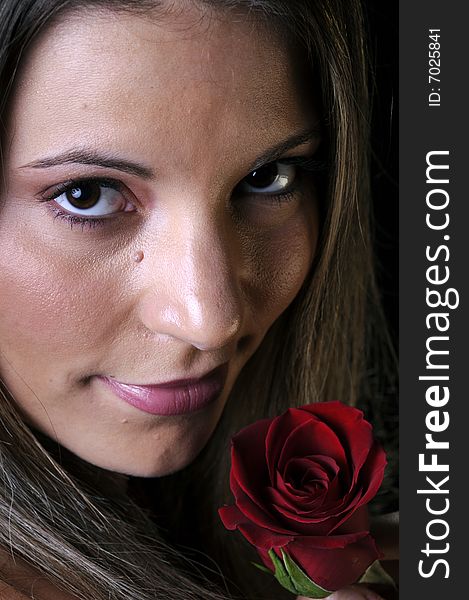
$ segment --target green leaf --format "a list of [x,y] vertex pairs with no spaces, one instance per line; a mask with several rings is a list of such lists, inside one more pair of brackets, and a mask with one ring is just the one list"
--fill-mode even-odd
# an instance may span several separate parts
[[259,564],[260,563],[251,562],[252,566],[253,565],[260,570],[267,573],[271,575],[273,575],[272,571],[263,565]]
[[334,592],[328,591],[318,585],[308,577],[306,573],[284,552],[282,548],[280,548],[285,568],[294,587],[296,593],[313,599],[321,599],[327,597]]
[[279,583],[286,589],[294,594],[298,594],[296,589],[292,582],[290,577],[287,572],[282,561],[278,558],[273,549],[271,549],[268,553],[274,565],[275,569],[275,576]]
[[374,561],[364,574],[359,580],[359,583],[364,583],[379,584],[390,585],[393,589],[397,590],[397,587],[392,577],[385,571],[381,565],[379,560]]

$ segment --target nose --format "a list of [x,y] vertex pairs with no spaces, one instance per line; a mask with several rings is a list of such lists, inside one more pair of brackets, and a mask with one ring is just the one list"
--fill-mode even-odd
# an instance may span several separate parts
[[237,237],[228,231],[222,219],[201,215],[180,219],[178,223],[173,222],[164,236],[155,236],[155,240],[145,252],[145,263],[147,285],[142,306],[141,319],[146,327],[155,333],[173,337],[202,350],[216,350],[232,345],[241,336],[245,315],[245,304],[242,292],[242,259]]

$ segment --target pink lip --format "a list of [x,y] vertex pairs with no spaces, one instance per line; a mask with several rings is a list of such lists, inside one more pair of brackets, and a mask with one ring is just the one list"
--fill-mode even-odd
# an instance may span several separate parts
[[223,389],[228,371],[228,362],[197,379],[176,380],[156,385],[139,385],[122,383],[107,377],[97,377],[104,383],[120,398],[129,404],[147,413],[164,416],[181,415],[194,412],[203,409],[216,400]]

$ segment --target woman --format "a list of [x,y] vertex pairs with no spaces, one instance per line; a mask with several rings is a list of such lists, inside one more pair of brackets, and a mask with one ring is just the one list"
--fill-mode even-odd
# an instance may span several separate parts
[[215,512],[227,497],[228,439],[242,425],[291,406],[334,398],[352,403],[373,393],[362,374],[369,365],[385,374],[364,342],[371,330],[378,347],[380,327],[367,226],[366,78],[359,6],[352,2],[220,1],[135,1],[9,0],[0,6],[0,72],[3,174],[0,216],[0,338],[2,486],[0,540],[5,597],[70,598],[227,598],[230,592],[249,598],[282,596],[246,563],[253,557],[222,531]]

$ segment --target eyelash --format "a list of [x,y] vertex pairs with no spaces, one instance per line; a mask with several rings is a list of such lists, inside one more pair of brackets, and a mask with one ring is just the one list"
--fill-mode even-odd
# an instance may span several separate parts
[[[71,229],[77,226],[81,226],[83,232],[86,226],[92,229],[104,226],[111,220],[109,217],[82,217],[65,212],[51,202],[74,187],[92,182],[97,183],[104,187],[108,187],[120,192],[124,193],[125,187],[120,181],[111,178],[90,177],[71,180],[58,184],[52,192],[42,197],[41,201],[47,203],[47,207],[53,214],[53,218],[63,220],[69,224]],[[301,183],[301,175],[306,172],[320,174],[326,170],[326,164],[322,161],[304,157],[290,157],[273,162],[297,166],[299,171],[292,185],[285,190],[274,194],[258,194],[259,196],[273,204],[280,206],[293,200]]]
[[52,212],[54,216],[54,220],[56,219],[63,220],[69,224],[72,230],[75,226],[81,226],[83,232],[87,225],[90,229],[95,229],[96,227],[103,226],[108,219],[97,217],[81,217],[63,212],[55,206],[51,205],[50,204],[49,208]]
[[303,181],[305,173],[313,173],[317,176],[324,173],[326,171],[327,165],[325,161],[313,158],[301,157],[287,157],[289,158],[280,159],[272,162],[277,162],[288,165],[293,165],[298,168],[298,172],[293,184],[284,191],[273,194],[259,194],[259,195],[272,203],[280,206],[293,200]]
[[111,188],[124,194],[125,192],[125,186],[118,180],[110,178],[100,177],[90,177],[88,178],[81,178],[67,181],[56,185],[53,191],[42,197],[41,201],[47,203],[47,207],[53,214],[54,219],[63,220],[69,224],[71,229],[76,226],[81,226],[83,231],[87,225],[91,229],[106,225],[110,218],[108,217],[82,217],[68,213],[62,210],[58,206],[54,206],[51,202],[63,194],[69,191],[73,188],[85,184],[96,183],[103,187]]

